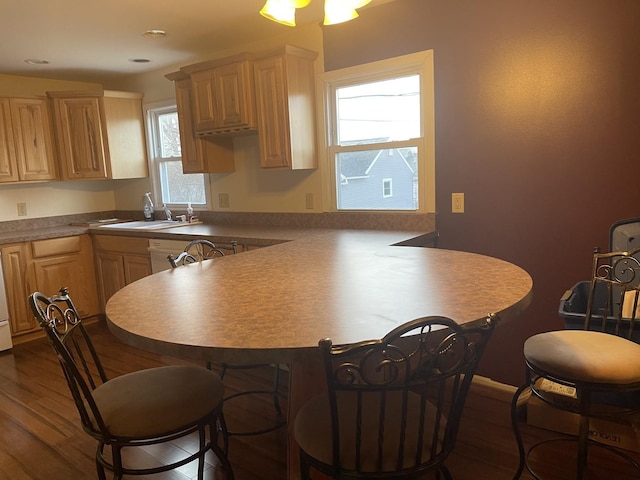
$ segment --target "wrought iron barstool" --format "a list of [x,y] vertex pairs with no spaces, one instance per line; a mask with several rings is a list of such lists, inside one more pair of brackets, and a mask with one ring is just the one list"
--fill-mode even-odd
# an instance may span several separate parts
[[[576,467],[576,478],[581,480],[588,469],[588,450],[593,447],[607,449],[628,462],[640,474],[640,464],[623,450],[589,439],[590,418],[627,418],[640,412],[640,345],[632,340],[640,317],[640,271],[639,250],[628,252],[594,253],[592,271],[583,329],[546,332],[532,336],[523,344],[526,367],[526,382],[515,392],[511,407],[513,428],[520,456],[520,462],[514,479],[519,479],[525,468],[537,479],[542,479],[529,460],[531,453],[547,443],[571,440],[577,444]],[[520,427],[520,411],[527,406],[521,399],[526,393],[542,401],[549,407],[579,415],[577,430],[571,435],[557,436],[537,442],[526,450]],[[568,392],[574,392],[573,396],[557,395],[557,388],[549,387],[558,386]]]
[[320,340],[319,345],[325,367],[328,392],[312,399],[300,409],[294,423],[294,436],[300,448],[301,479],[309,480],[311,467],[334,478],[416,479],[428,471],[450,480],[451,476],[444,462],[453,450],[466,397],[479,361],[497,320],[492,316],[477,325],[460,326],[448,318],[432,316],[414,320],[391,331],[382,340],[350,345],[333,345],[330,339]]
[[[276,422],[265,427],[247,431],[228,430],[227,435],[232,436],[243,436],[263,434],[283,427],[286,423],[280,403],[281,392],[279,387],[281,368],[279,364],[275,363],[272,388],[268,390],[262,389],[254,389],[239,392],[225,397],[225,403],[242,396],[249,395],[270,395],[278,418]],[[195,263],[225,256],[224,251],[216,246],[213,242],[203,239],[197,239],[190,242],[176,258],[169,254],[167,258],[173,268],[186,264]],[[228,370],[245,370],[268,366],[264,364],[231,364],[223,362],[218,364],[220,378],[223,380]],[[235,255],[238,251],[237,242],[232,241],[232,250]],[[207,363],[207,369],[213,369],[212,361]]]
[[[48,297],[38,291],[29,296],[30,307],[56,353],[85,431],[98,441],[95,459],[98,479],[106,480],[106,471],[113,472],[113,479],[121,479],[125,475],[147,475],[173,470],[193,461],[198,460],[198,479],[204,479],[205,454],[211,451],[217,456],[227,473],[227,478],[233,479],[233,473],[226,455],[227,443],[226,428],[222,414],[224,386],[218,375],[202,367],[182,365],[151,368],[108,379],[99,357],[66,288],[62,287],[58,296]],[[199,438],[197,451],[164,465],[137,467],[123,459],[123,449],[161,444],[182,438],[197,432]],[[217,445],[220,433],[224,436],[222,448]],[[105,447],[110,448],[110,455],[105,455]]]

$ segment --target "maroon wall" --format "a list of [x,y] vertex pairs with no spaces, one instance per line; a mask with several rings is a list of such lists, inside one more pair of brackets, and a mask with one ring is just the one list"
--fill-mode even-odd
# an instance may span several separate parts
[[[592,247],[608,248],[608,229],[615,220],[640,216],[640,3],[636,0],[409,0],[400,0],[362,11],[358,20],[324,28],[325,67],[329,70],[433,48],[435,65],[437,224],[440,234],[440,247],[482,253],[506,259],[525,268],[534,278],[534,302],[518,320],[500,326],[491,342],[480,373],[506,383],[520,384],[524,367],[521,353],[523,341],[533,333],[563,327],[558,313],[559,297],[577,281],[588,279]],[[465,192],[465,214],[450,214],[451,192]],[[473,278],[460,278],[473,289]]]

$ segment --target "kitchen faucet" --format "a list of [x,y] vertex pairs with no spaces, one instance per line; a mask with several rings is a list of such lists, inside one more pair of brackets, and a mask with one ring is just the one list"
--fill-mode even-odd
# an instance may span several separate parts
[[166,215],[168,221],[172,221],[172,214],[170,210],[166,205],[167,204],[163,204],[163,208]]

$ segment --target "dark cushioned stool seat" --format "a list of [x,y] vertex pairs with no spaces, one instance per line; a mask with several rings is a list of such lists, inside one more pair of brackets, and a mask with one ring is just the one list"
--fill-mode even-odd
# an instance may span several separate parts
[[[296,417],[294,428],[295,438],[302,449],[316,459],[328,464],[332,463],[331,420],[328,397],[325,393],[316,397],[304,405]],[[391,419],[386,423],[385,434],[383,471],[394,471],[397,467],[396,462],[399,443],[399,424],[394,419],[394,413],[400,412],[401,404],[400,394],[387,396],[386,418]],[[362,433],[364,446],[361,450],[363,461],[362,471],[376,471],[375,465],[367,466],[366,460],[375,461],[377,444],[376,418],[380,413],[377,403],[380,395],[371,397],[372,402],[365,402],[363,408]],[[340,436],[341,454],[341,466],[346,469],[355,469],[355,422],[341,422]],[[337,392],[340,418],[355,418],[356,412],[355,395],[350,395],[346,392]],[[409,429],[405,445],[404,467],[408,468],[416,465],[417,433],[415,429]],[[411,425],[419,425],[419,395],[410,394],[408,409],[407,423]],[[428,458],[431,446],[430,438],[424,438],[422,449],[424,458]],[[433,408],[427,408],[426,413],[429,417],[426,421],[427,425],[434,425]],[[427,427],[424,433],[433,431],[433,427]],[[446,418],[442,417],[443,431]]]
[[223,382],[217,374],[204,368],[192,366],[167,366],[138,371],[114,378],[96,388],[93,395],[107,427],[114,436],[134,438],[159,436],[183,428],[187,425],[196,423],[206,416],[221,403],[223,395]]

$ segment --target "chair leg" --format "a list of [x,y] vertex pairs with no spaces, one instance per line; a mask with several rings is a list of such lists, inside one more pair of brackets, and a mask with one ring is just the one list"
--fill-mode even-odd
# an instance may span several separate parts
[[[206,438],[206,425],[201,425],[198,430],[199,440],[199,448],[198,463],[197,476],[198,480],[204,480],[204,474],[205,452],[206,454],[205,448],[207,439]],[[212,431],[210,431],[212,445],[215,439]]]
[[280,367],[279,363],[274,365],[275,370],[274,374],[273,397],[274,408],[275,408],[277,414],[280,416],[282,415],[282,411],[279,400],[279,389]]
[[587,465],[589,425],[589,417],[581,414],[580,419],[577,444],[578,442],[577,460],[576,479],[581,480]]
[[523,392],[529,388],[529,384],[527,383],[517,389],[513,397],[511,405],[511,412],[512,428],[517,444],[519,456],[519,462],[517,470],[512,480],[518,480],[522,474],[525,466],[526,458],[524,444],[519,424],[518,402]]
[[121,448],[113,444],[111,447],[112,454],[113,476],[113,480],[121,480],[123,477],[122,468],[123,470],[122,461]]
[[300,471],[300,479],[303,480],[311,480],[310,473],[310,466],[306,460],[303,454],[301,453],[299,457]]
[[106,480],[106,475],[104,466],[102,464],[99,459],[104,448],[104,444],[101,442],[98,443],[96,454],[96,460],[95,458],[96,463],[97,475],[99,480]]

